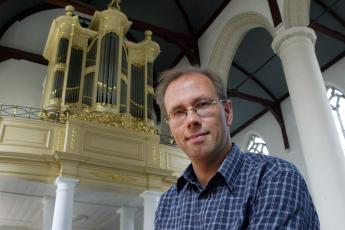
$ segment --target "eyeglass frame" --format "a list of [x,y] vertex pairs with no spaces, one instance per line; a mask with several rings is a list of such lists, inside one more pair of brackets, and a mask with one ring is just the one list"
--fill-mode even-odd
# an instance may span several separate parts
[[[209,107],[212,109],[216,104],[217,103],[226,103],[227,101],[227,99],[201,99],[195,103],[194,104],[194,105],[180,110],[184,110],[184,118],[180,121],[174,122],[176,123],[180,123],[181,121],[181,125],[184,122],[188,115],[188,111],[192,110],[197,116],[201,118],[209,116],[207,114],[203,115],[201,115],[197,112],[197,108],[195,108],[195,105],[199,103],[199,102],[206,101],[210,102],[210,105],[206,108],[210,108]],[[171,112],[167,114],[167,118],[164,119],[164,121],[168,123],[170,120],[171,122]],[[174,112],[173,110],[172,112]]]

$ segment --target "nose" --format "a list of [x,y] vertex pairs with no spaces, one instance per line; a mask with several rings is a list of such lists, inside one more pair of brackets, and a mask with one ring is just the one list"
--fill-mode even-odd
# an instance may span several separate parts
[[186,123],[188,128],[192,128],[197,127],[201,125],[201,120],[200,118],[192,108],[191,108],[186,111],[187,115],[186,113]]

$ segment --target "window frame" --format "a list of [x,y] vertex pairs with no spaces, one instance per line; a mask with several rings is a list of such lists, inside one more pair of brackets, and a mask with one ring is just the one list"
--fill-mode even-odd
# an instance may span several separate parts
[[[253,134],[250,134],[249,140],[247,143],[246,147],[246,151],[249,152],[259,154],[270,155],[267,145],[266,141],[259,135],[255,134],[251,133]],[[259,142],[256,141],[259,140]]]
[[[337,129],[337,133],[340,139],[341,146],[345,155],[345,94],[337,87],[331,85],[327,85],[326,88],[326,93],[328,101],[330,105],[332,115]],[[337,103],[335,104],[331,104],[335,101]]]

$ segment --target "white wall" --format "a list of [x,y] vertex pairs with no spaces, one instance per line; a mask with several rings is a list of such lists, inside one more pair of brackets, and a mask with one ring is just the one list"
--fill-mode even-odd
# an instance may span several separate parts
[[[43,52],[51,25],[53,20],[59,16],[65,15],[65,10],[61,8],[57,8],[59,9],[54,9],[42,11],[29,16],[23,19],[24,20],[17,21],[11,25],[1,38],[0,45],[7,47],[10,47],[41,55]],[[82,16],[86,18],[90,18],[90,16],[79,12],[74,12],[78,15]]]
[[47,66],[42,65],[30,62],[23,60],[17,60],[11,59],[0,63],[0,104],[6,104],[24,106],[31,106],[37,108],[41,108],[41,99],[43,88],[43,84],[47,71]]
[[247,145],[252,134],[256,134],[263,138],[266,143],[271,156],[275,156],[286,160],[295,164],[303,176],[307,179],[307,173],[304,158],[302,152],[301,145],[297,131],[297,128],[295,118],[293,114],[291,102],[289,98],[288,98],[281,103],[281,107],[284,119],[287,134],[289,142],[290,148],[289,150],[285,150],[283,140],[282,133],[280,127],[275,119],[272,114],[268,112],[249,126],[234,136],[232,139],[243,151],[246,149]]
[[345,58],[343,58],[335,64],[330,68],[323,72],[323,77],[325,81],[326,85],[330,85],[335,87],[337,88],[344,93],[345,93]]
[[51,24],[54,18],[65,14],[63,9],[54,9],[40,12],[29,16],[20,21],[18,21],[11,25],[11,26],[2,37],[0,41],[1,46],[10,47],[38,54],[42,54],[44,48]]
[[[308,176],[306,168],[300,140],[294,115],[291,103],[290,98],[288,98],[281,103],[281,107],[284,119],[285,126],[289,142],[290,148],[289,150],[285,150],[283,142],[282,134],[279,126],[273,115],[269,112],[264,115],[249,126],[234,136],[231,141],[235,142],[244,152],[252,133],[258,135],[264,139],[267,145],[270,155],[284,159],[294,164],[299,170],[306,180],[307,184],[309,184],[308,180]],[[345,68],[343,68],[343,79],[345,75]]]
[[31,230],[28,228],[21,227],[7,226],[0,226],[0,230]]

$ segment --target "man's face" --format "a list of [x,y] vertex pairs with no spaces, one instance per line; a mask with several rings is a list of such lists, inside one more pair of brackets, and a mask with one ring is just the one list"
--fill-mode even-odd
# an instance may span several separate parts
[[[232,122],[232,114],[231,101],[224,102],[226,103],[218,102],[212,105],[212,112],[206,116],[200,117],[193,110],[188,110],[186,119],[182,122],[178,123],[174,123],[173,120],[169,120],[169,124],[172,134],[175,139],[177,144],[188,156],[192,162],[208,160],[214,160],[227,153],[230,149],[230,133],[229,128]],[[204,75],[197,73],[191,73],[187,75],[184,75],[170,83],[166,90],[164,101],[166,110],[168,114],[177,109],[186,109],[192,107],[201,100],[218,100],[219,98],[212,82]]]

